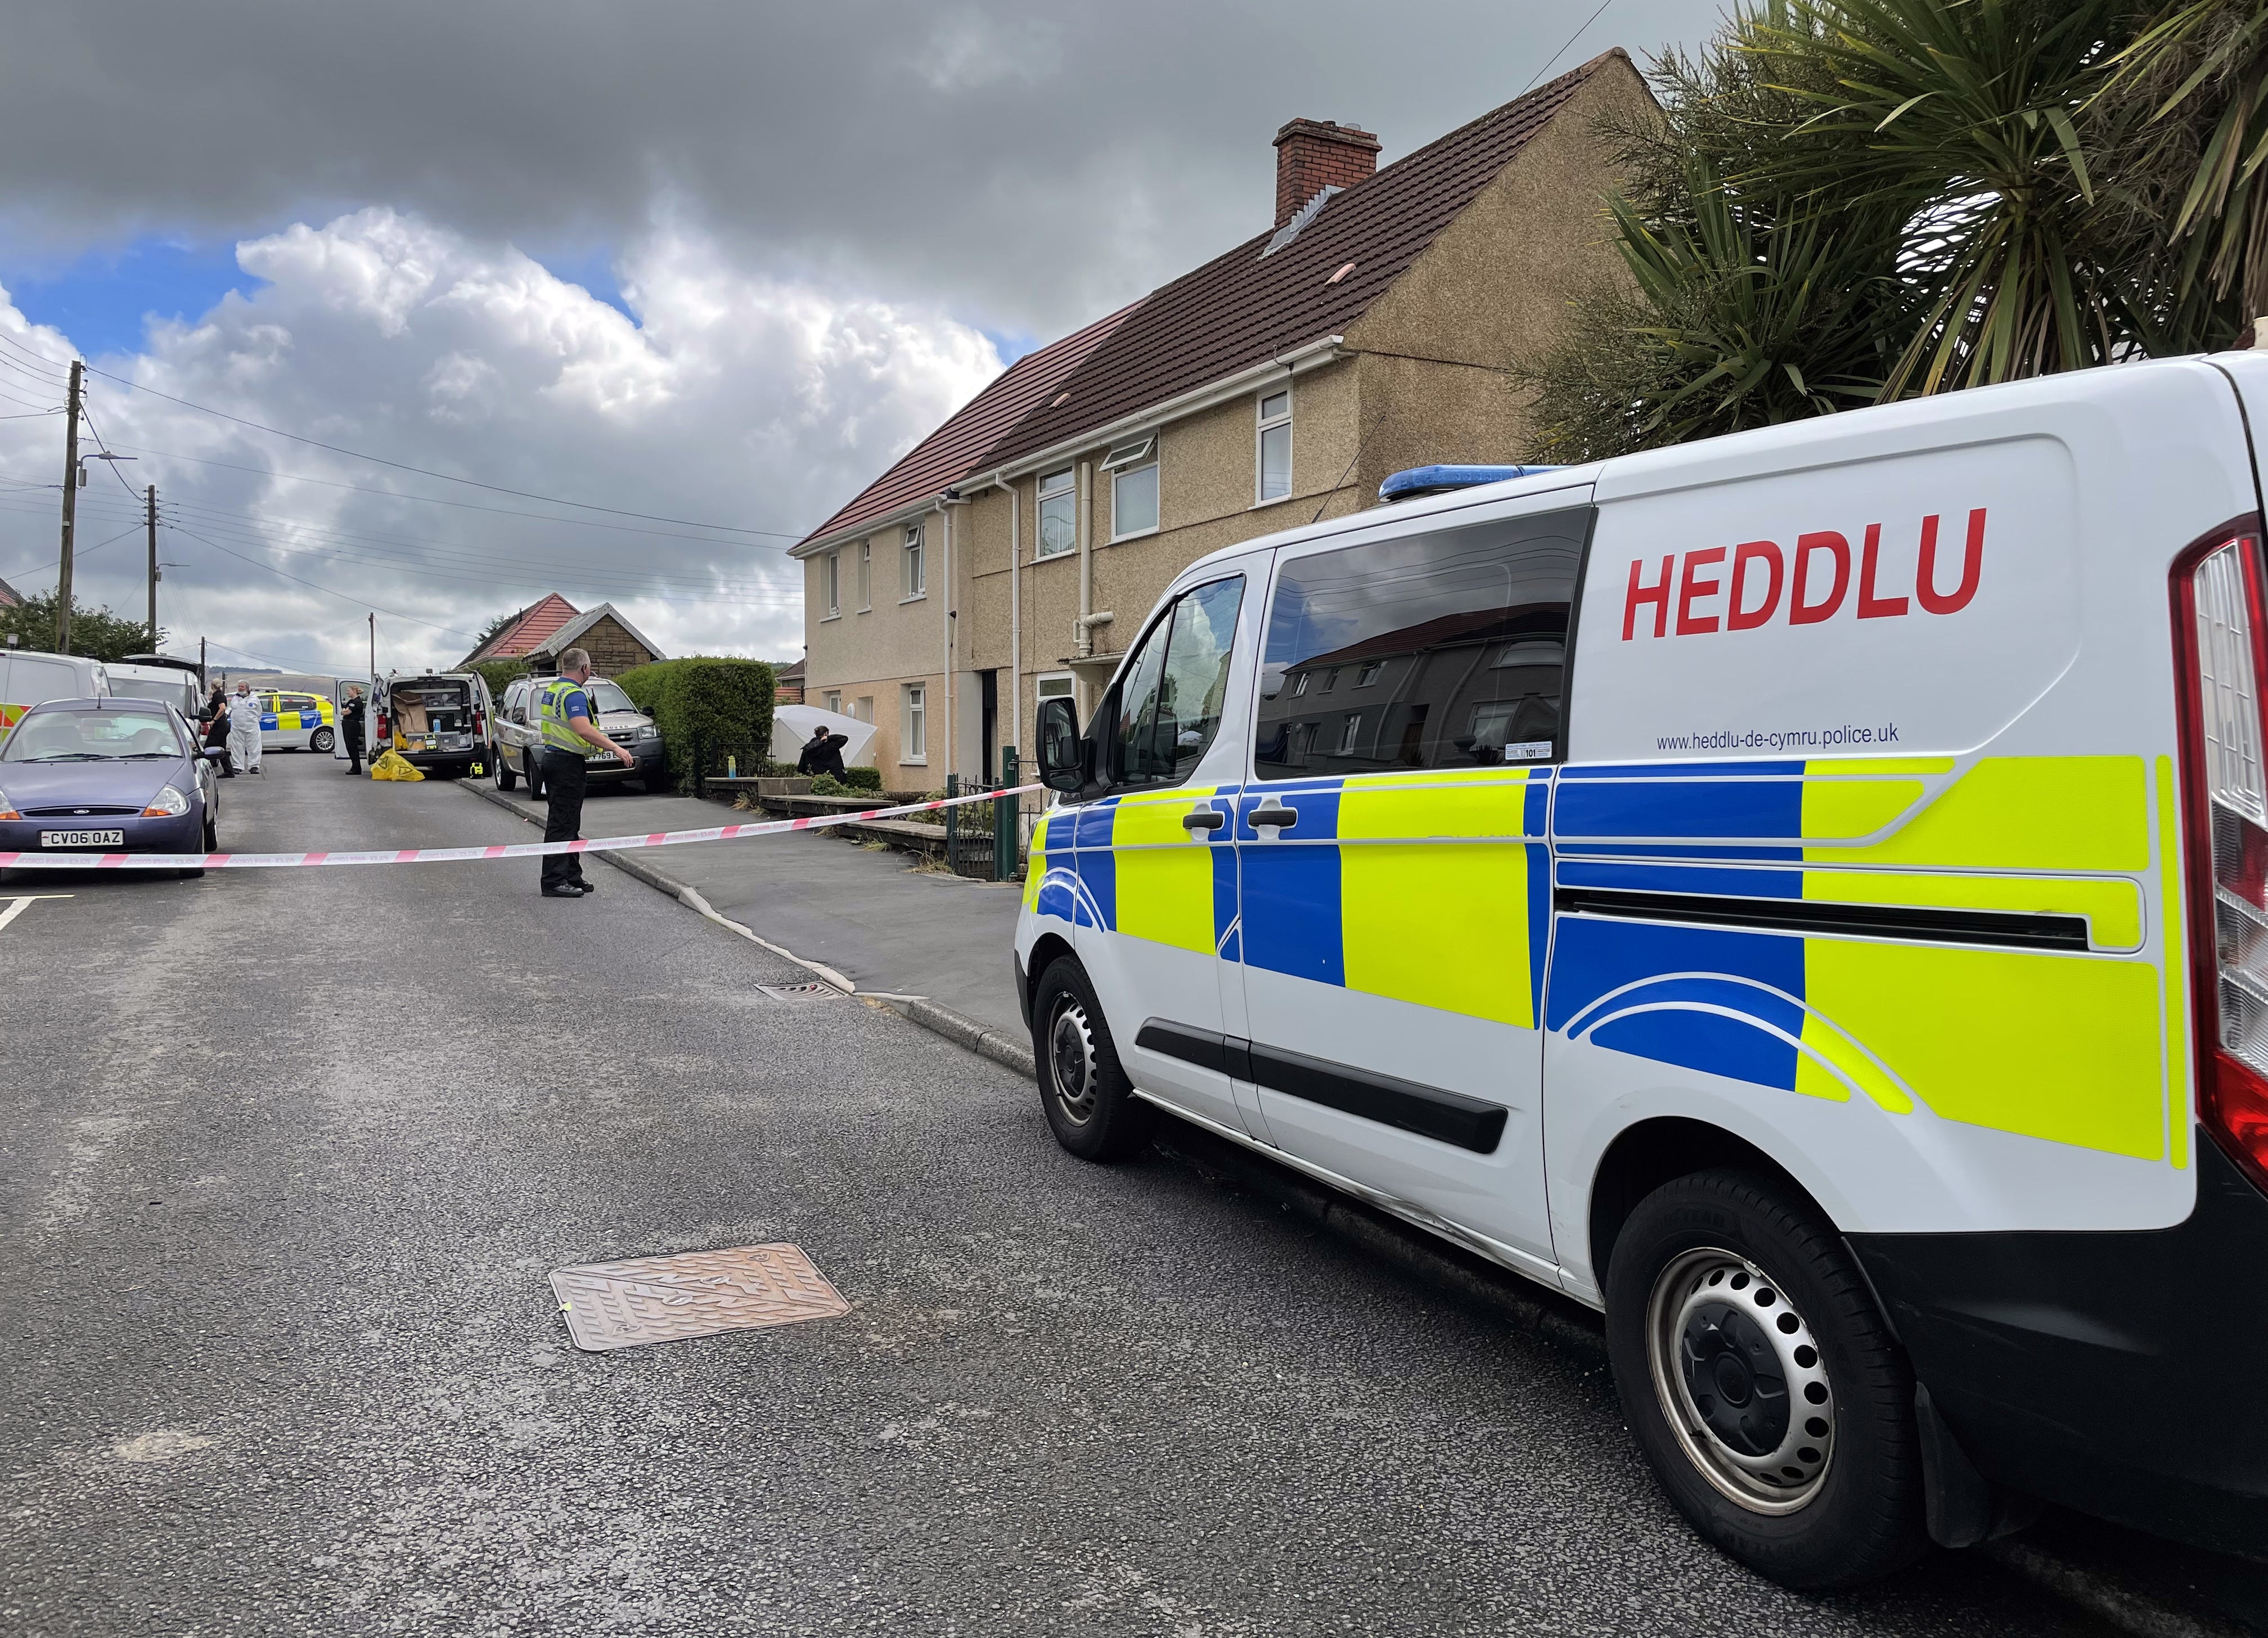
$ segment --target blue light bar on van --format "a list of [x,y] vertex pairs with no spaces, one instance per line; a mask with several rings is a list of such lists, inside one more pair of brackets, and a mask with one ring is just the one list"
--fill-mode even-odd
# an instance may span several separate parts
[[1437,464],[1403,470],[1390,476],[1380,486],[1379,498],[1382,503],[1416,498],[1559,469],[1554,465],[1462,465]]

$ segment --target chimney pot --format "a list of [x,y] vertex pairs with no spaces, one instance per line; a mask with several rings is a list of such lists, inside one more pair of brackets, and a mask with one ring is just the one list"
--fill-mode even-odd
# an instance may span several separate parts
[[1333,122],[1299,118],[1284,124],[1272,141],[1277,151],[1277,179],[1274,225],[1280,227],[1325,187],[1350,188],[1374,173],[1381,142],[1373,133]]

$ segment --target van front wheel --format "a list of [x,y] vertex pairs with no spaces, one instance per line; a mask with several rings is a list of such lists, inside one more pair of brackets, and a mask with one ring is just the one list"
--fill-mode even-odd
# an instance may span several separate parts
[[1825,1592],[1872,1581],[1914,1560],[1926,1548],[1913,1377],[1839,1235],[1783,1184],[1756,1174],[1715,1169],[1671,1182],[1640,1201],[1613,1244],[1607,1280],[1609,1346],[1619,1396],[1651,1466],[1680,1511],[1711,1542],[1768,1577],[1795,1589]]
[[1035,1059],[1043,1109],[1053,1133],[1063,1148],[1082,1159],[1099,1162],[1117,1159],[1138,1149],[1149,1135],[1151,1108],[1137,1098],[1119,1061],[1109,1030],[1084,970],[1074,957],[1064,956],[1051,963],[1042,975],[1033,1006]]

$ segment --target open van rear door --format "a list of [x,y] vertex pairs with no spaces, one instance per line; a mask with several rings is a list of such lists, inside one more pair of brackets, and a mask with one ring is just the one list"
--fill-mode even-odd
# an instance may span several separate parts
[[364,725],[364,749],[368,749],[370,738],[375,734],[375,711],[371,702],[376,698],[376,686],[374,682],[342,679],[335,682],[333,692],[335,711],[331,753],[335,760],[348,760],[347,722],[346,709],[352,692],[360,691],[365,705]]

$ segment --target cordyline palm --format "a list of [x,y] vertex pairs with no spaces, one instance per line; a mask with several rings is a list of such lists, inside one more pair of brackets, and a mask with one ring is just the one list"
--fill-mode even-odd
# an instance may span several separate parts
[[1644,212],[1620,196],[1609,201],[1631,288],[1596,293],[1578,319],[1578,334],[1541,368],[1520,373],[1539,388],[1544,446],[1560,459],[1588,459],[1815,416],[1874,401],[1902,326],[1891,316],[1905,299],[1881,234],[1843,234],[1815,219],[1778,223],[1771,210],[1722,189],[1705,159],[1690,156],[1677,206]]
[[2093,106],[2125,127],[2115,159],[2129,186],[2129,202],[2141,213],[2154,214],[2181,251],[2181,274],[2203,275],[2215,296],[2241,295],[2243,316],[2268,314],[2268,185],[2260,173],[2268,162],[2268,0],[2194,0],[2161,11],[2110,64],[2108,84]]
[[1814,109],[1764,175],[1731,180],[1769,184],[1811,200],[1820,211],[1888,210],[1904,213],[1909,242],[1901,272],[1926,299],[1916,330],[1888,370],[1883,397],[1933,392],[2103,363],[2132,349],[2143,325],[2132,298],[2133,242],[2097,195],[2073,115],[2097,86],[2095,76],[2132,0],[1794,0],[1736,26],[1742,43],[1787,94]]

